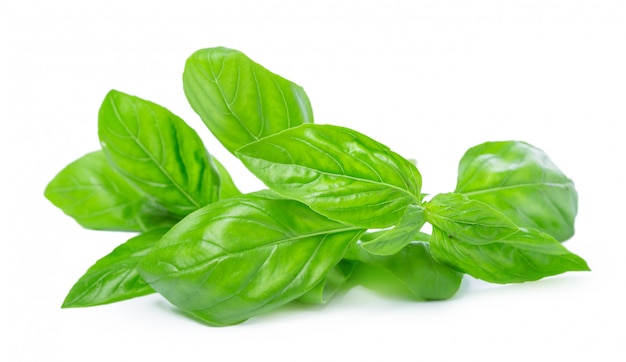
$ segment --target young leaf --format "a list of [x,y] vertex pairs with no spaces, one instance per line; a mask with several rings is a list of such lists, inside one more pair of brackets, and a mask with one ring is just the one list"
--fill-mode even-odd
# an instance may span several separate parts
[[420,200],[421,177],[417,169],[412,163],[393,152],[387,147],[358,132],[345,128],[328,125],[307,124],[292,128],[249,144],[238,150],[236,154],[252,173],[262,180],[268,187],[286,197],[298,200],[308,205],[314,210],[332,219],[366,228],[385,228],[396,224],[405,213],[410,204],[419,204]]
[[460,161],[457,185],[455,192],[462,193],[472,199],[486,203],[505,214],[519,226],[539,229],[550,234],[560,241],[570,238],[574,233],[574,222],[577,211],[577,195],[573,182],[562,173],[543,151],[523,142],[509,141],[507,142],[488,142],[469,149]]
[[398,252],[414,240],[416,236],[425,222],[424,210],[420,207],[416,205],[409,205],[406,212],[399,221],[393,228],[375,232],[364,234],[361,239],[361,247],[369,253],[377,255],[390,255]]
[[155,292],[138,274],[136,267],[140,260],[146,255],[169,228],[162,228],[146,232],[130,239],[125,243],[116,248],[112,252],[96,262],[76,283],[71,289],[64,301],[63,308],[86,307],[111,303],[149,294]]
[[450,193],[436,195],[431,201],[426,204],[426,218],[428,222],[443,230],[451,236],[468,243],[477,244],[486,244],[494,242],[504,238],[518,231],[518,227],[510,219],[500,212],[490,206],[479,201],[472,200],[462,194]]
[[107,95],[99,111],[98,124],[99,135],[104,152],[116,170],[132,181],[145,193],[149,194],[171,213],[181,218],[193,211],[218,199],[220,186],[220,177],[211,157],[206,150],[199,137],[184,121],[166,109],[151,102],[116,91],[111,91]]
[[441,300],[451,298],[459,289],[462,278],[462,274],[433,259],[427,243],[410,243],[397,253],[392,255],[380,256],[369,254],[359,243],[349,250],[346,258],[364,263],[367,267],[385,271],[386,275],[379,277],[381,285],[372,284],[368,285],[375,289],[386,288],[391,276],[408,289],[414,298],[425,300]]
[[139,191],[124,178],[111,168],[101,151],[97,151],[88,154],[69,164],[53,178],[47,186],[44,193],[47,199],[69,216],[73,218],[82,226],[89,229],[127,231],[143,231],[157,227],[174,225],[178,219],[159,206],[148,196]]
[[211,325],[229,325],[239,323],[251,317],[299,298],[318,284],[342,258],[346,251],[358,238],[364,230],[332,221],[316,213],[300,202],[284,199],[271,192],[260,192],[221,200],[207,206],[189,215],[167,233],[158,245],[140,263],[140,273],[153,288],[180,309]]
[[356,265],[356,262],[343,259],[336,266],[332,268],[320,283],[319,283],[312,289],[297,299],[298,302],[313,304],[327,304],[333,296],[346,284],[352,274]]
[[432,252],[436,260],[449,265],[476,278],[495,283],[517,283],[537,280],[545,277],[559,274],[569,271],[586,271],[590,269],[583,259],[567,250],[566,248],[550,235],[534,229],[523,229],[494,243],[479,245],[463,242],[458,240],[439,228],[434,227],[430,243]]
[[188,58],[183,75],[184,91],[189,103],[218,140],[232,153],[242,146],[267,136],[301,124],[314,122],[309,98],[301,87],[271,72],[255,62],[239,51],[221,47],[198,50]]

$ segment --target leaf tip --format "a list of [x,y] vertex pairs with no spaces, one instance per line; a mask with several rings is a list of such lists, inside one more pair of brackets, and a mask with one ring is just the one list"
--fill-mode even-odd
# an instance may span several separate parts
[[68,294],[61,305],[61,309],[66,309],[75,308],[79,307],[79,306],[75,304],[74,300],[70,299],[70,294]]

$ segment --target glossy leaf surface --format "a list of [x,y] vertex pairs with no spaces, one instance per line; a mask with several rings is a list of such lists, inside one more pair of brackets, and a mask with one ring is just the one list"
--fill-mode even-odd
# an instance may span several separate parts
[[375,232],[364,234],[361,239],[361,247],[372,254],[379,255],[389,255],[397,253],[414,240],[425,222],[425,217],[423,209],[416,205],[409,205],[406,212],[399,221],[393,228]]
[[472,200],[462,194],[450,193],[436,195],[431,201],[426,204],[426,216],[428,221],[435,226],[445,231],[448,235],[468,243],[477,244],[486,244],[494,242],[504,238],[518,231],[518,227],[505,215],[486,204],[476,200]]
[[267,136],[301,124],[313,122],[313,115],[309,99],[304,91],[300,86],[273,73],[255,62],[239,51],[221,47],[198,50],[188,58],[183,75],[183,81],[185,94],[190,104],[218,140],[232,153],[242,146]]
[[416,167],[410,162],[383,145],[360,133],[343,127],[310,124],[298,126],[260,140],[243,147],[237,151],[237,155],[247,167],[270,188],[286,197],[296,199],[308,205],[316,211],[332,219],[366,228],[385,228],[396,224],[405,213],[409,204],[419,204],[420,199],[421,177]]
[[495,283],[517,283],[537,280],[545,277],[559,274],[569,271],[586,271],[590,269],[584,260],[578,256],[570,252],[552,236],[534,229],[523,229],[496,242],[482,245],[471,244],[460,241],[434,226],[430,244],[432,252],[436,260],[449,265],[476,278]]
[[358,238],[363,230],[332,221],[314,212],[307,206],[294,200],[288,200],[266,191],[222,200],[207,206],[189,215],[167,233],[159,244],[140,264],[140,273],[152,287],[172,303],[184,311],[211,325],[229,325],[239,323],[251,317],[289,302],[303,295],[317,285],[342,258],[346,251]]
[[523,142],[508,141],[510,142],[488,142],[469,149],[460,161],[457,185],[455,192],[464,194],[473,199],[489,204],[506,215],[521,227],[535,228],[550,234],[560,241],[570,238],[574,233],[574,222],[577,211],[578,196],[573,183],[548,157],[542,150]]
[[410,244],[406,246],[396,254],[385,256],[374,255],[367,252],[361,245],[357,245],[350,250],[346,257],[364,263],[369,267],[383,270],[388,274],[387,278],[378,276],[380,285],[368,285],[374,289],[385,288],[389,277],[393,277],[408,289],[414,298],[426,300],[441,300],[451,298],[459,289],[463,274],[435,260],[431,255],[428,243],[419,242]]
[[111,303],[149,294],[154,292],[138,273],[136,267],[139,262],[153,247],[169,228],[162,228],[153,230],[132,238],[95,263],[77,282],[70,290],[63,304],[63,308],[86,307]]
[[178,220],[140,191],[114,170],[110,166],[101,151],[96,151],[86,155],[71,163],[56,175],[47,186],[44,194],[53,204],[61,209],[64,213],[73,218],[82,226],[89,229],[127,231],[143,231],[157,227],[174,225]]
[[148,101],[116,91],[110,91],[106,97],[100,109],[98,121],[99,137],[104,151],[114,168],[134,183],[145,193],[150,195],[172,214],[183,217],[192,211],[217,200],[219,196],[220,180],[218,172],[198,135],[178,117],[163,107]]

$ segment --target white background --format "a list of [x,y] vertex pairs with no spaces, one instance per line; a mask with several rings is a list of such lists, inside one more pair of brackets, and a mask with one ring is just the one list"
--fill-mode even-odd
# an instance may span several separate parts
[[[241,360],[314,361],[419,361],[624,361],[626,262],[624,173],[626,96],[626,1],[483,1],[325,1],[26,1],[0,1],[0,187],[1,232],[0,361],[237,361]],[[303,86],[311,98],[317,122],[351,127],[377,139],[406,157],[416,159],[428,194],[453,190],[458,160],[467,148],[485,141],[520,139],[545,150],[559,167],[575,181],[580,197],[577,233],[565,246],[587,260],[593,272],[567,274],[528,284],[495,286],[467,278],[457,296],[447,302],[421,303],[394,300],[357,288],[323,308],[288,307],[237,326],[210,328],[184,317],[157,295],[100,307],[65,310],[59,309],[67,291],[91,264],[128,238],[128,234],[84,230],[43,198],[44,185],[67,163],[99,147],[96,129],[98,105],[112,87],[156,102],[175,112],[198,130],[210,151],[225,163],[244,192],[262,187],[209,133],[184,99],[181,77],[185,59],[196,49],[221,45],[238,49],[271,70]]]

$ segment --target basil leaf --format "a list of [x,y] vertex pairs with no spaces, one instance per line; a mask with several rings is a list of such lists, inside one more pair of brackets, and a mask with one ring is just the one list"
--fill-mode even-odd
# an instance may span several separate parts
[[[389,279],[393,278],[395,282],[401,283],[411,294],[413,298],[425,300],[441,300],[451,298],[459,289],[462,278],[462,274],[444,264],[437,261],[432,257],[427,243],[420,242],[410,244],[406,246],[396,254],[384,256],[379,256],[368,253],[361,245],[355,245],[345,257],[363,263],[369,268],[384,271],[385,274],[376,276],[374,270],[364,271],[361,265],[360,273],[366,272],[368,276],[367,286],[373,289],[388,292],[393,286]],[[397,290],[392,290],[394,294],[398,294]]]
[[535,229],[517,227],[506,216],[485,203],[471,199],[461,194],[450,193],[437,195],[426,205],[426,219],[434,225],[430,243],[435,259],[453,266],[459,270],[480,279],[496,283],[511,283],[535,280],[548,276],[576,270],[588,270],[586,263],[579,257],[571,253],[550,235]]
[[189,215],[167,233],[158,245],[140,262],[140,273],[153,288],[180,309],[211,325],[229,325],[239,323],[251,317],[299,298],[318,284],[342,258],[349,246],[357,240],[364,230],[332,221],[314,212],[305,205],[296,201],[284,199],[270,192],[260,192],[226,199],[209,205]]
[[337,265],[330,270],[323,280],[312,289],[297,299],[298,302],[313,304],[327,304],[338,291],[346,284],[353,272],[357,262],[343,259]]
[[184,91],[190,105],[201,118],[217,139],[232,153],[242,146],[285,129],[305,123],[313,123],[313,114],[309,99],[304,91],[300,86],[273,73],[253,61],[241,52],[221,47],[198,50],[188,58],[183,75]]
[[372,254],[379,255],[389,255],[397,253],[414,240],[425,222],[425,218],[423,209],[416,205],[409,205],[406,212],[399,221],[397,225],[390,229],[364,234],[361,239],[361,247]]
[[405,213],[409,204],[420,204],[421,175],[413,164],[383,145],[362,134],[346,128],[328,125],[307,124],[292,128],[249,144],[238,150],[236,154],[252,173],[264,182],[268,187],[286,197],[298,200],[306,204],[319,213],[335,220],[366,228],[385,228],[396,224]]
[[567,250],[566,248],[550,235],[534,229],[526,229],[522,228],[517,232],[493,243],[481,245],[470,244],[458,240],[437,227],[433,227],[433,231],[430,243],[433,255],[436,259],[476,278],[495,283],[517,283],[538,280],[545,277],[559,274],[569,271],[588,271],[589,267],[583,259]]
[[50,181],[45,190],[44,194],[47,199],[69,216],[73,218],[82,226],[89,229],[127,231],[143,231],[157,227],[174,225],[178,220],[144,194],[137,189],[124,178],[111,168],[101,151],[97,151],[88,154],[69,164]]
[[222,163],[218,161],[214,156],[212,159],[220,178],[220,186],[219,199],[237,196],[242,194],[236,186],[233,181],[231,176],[227,170]]
[[479,201],[471,200],[465,195],[453,193],[438,194],[429,202],[425,205],[427,221],[444,231],[451,236],[472,244],[486,244],[497,241],[517,232],[518,228],[510,219],[500,212],[488,205]]
[[96,262],[76,283],[71,289],[64,301],[62,308],[86,307],[101,305],[129,299],[153,293],[153,289],[138,274],[136,267],[139,262],[152,248],[169,228],[161,228],[144,233],[132,238],[116,248],[112,252]]
[[111,91],[107,95],[99,111],[98,130],[103,150],[114,168],[134,183],[144,192],[150,195],[169,212],[181,218],[195,210],[218,199],[220,183],[219,174],[209,155],[195,131],[185,124],[183,120],[164,108],[151,102],[116,91]]
[[578,198],[573,182],[562,173],[543,151],[524,142],[509,141],[507,142],[488,142],[469,149],[460,161],[457,184],[455,192],[462,193],[471,198],[488,204],[505,214],[519,226],[539,229],[550,234],[560,241],[568,240],[574,233],[574,222],[577,211]]

